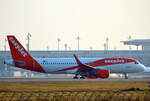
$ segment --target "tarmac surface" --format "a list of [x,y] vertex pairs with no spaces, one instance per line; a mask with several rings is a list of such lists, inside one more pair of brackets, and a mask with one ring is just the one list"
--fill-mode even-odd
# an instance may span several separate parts
[[0,78],[0,83],[5,82],[150,82],[150,78],[131,78],[129,79],[119,78],[120,79],[116,78],[111,79],[113,78],[105,79],[79,79],[65,78]]

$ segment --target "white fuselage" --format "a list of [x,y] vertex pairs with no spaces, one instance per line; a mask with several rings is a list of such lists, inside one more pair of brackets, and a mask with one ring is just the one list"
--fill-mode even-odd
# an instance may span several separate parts
[[[75,60],[74,58],[34,58],[41,66],[44,69],[45,73],[58,74],[75,74],[77,70],[77,68],[73,69],[65,70],[62,69],[65,69],[73,67],[78,66],[78,65]],[[138,62],[139,63],[131,62],[130,63],[126,63],[114,64],[102,66],[97,66],[93,68],[98,69],[106,69],[110,70],[110,73],[130,73],[143,72],[145,70],[145,66],[142,64]],[[97,60],[103,59],[105,58],[80,58],[80,61],[85,64],[85,63],[89,63]],[[5,63],[9,65],[13,65],[13,61],[12,59],[10,60],[6,60]],[[60,71],[61,70],[63,71]]]
[[[78,65],[75,60],[74,58],[34,58],[42,67],[45,71],[47,73],[62,74],[72,74],[76,73],[77,69],[74,69],[70,70],[60,71],[58,70],[60,70],[76,66]],[[140,64],[141,63],[136,64],[133,62],[129,63],[125,63],[115,64],[103,66],[98,66],[93,68],[100,69],[109,69],[110,71],[110,73],[133,73],[140,72],[144,71],[145,67],[144,65]],[[80,61],[83,63],[89,63],[93,61],[100,60],[100,58],[80,58]],[[58,73],[55,71],[59,71]],[[102,57],[101,59],[103,59]]]

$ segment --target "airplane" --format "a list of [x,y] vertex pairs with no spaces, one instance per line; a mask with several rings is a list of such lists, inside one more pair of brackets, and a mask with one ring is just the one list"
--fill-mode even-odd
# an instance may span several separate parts
[[80,58],[80,61],[74,53],[73,57],[74,55],[74,58],[37,58],[30,55],[27,51],[16,38],[16,37],[12,35],[9,35],[7,36],[12,58],[13,59],[5,60],[4,63],[5,64],[28,70],[38,72],[44,73],[59,74],[75,74],[74,79],[78,79],[79,77],[77,76],[80,76],[80,79],[90,78],[91,79],[101,78],[103,79],[108,78],[110,73],[119,73],[124,74],[126,79],[128,78],[128,73],[132,73],[141,72],[145,70],[145,66],[138,61],[134,59],[130,58]]

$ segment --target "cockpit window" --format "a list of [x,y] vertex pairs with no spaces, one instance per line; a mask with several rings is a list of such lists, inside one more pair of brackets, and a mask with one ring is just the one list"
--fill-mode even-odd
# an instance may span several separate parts
[[135,64],[140,64],[137,62],[135,62]]

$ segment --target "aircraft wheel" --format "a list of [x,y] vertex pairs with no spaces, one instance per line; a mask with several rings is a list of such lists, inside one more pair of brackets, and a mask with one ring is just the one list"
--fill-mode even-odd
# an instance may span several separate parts
[[81,76],[80,79],[85,79],[85,77]]
[[74,77],[72,78],[74,79],[78,79],[78,77],[76,76]]
[[128,79],[128,74],[127,73],[123,74],[125,75],[125,79]]

